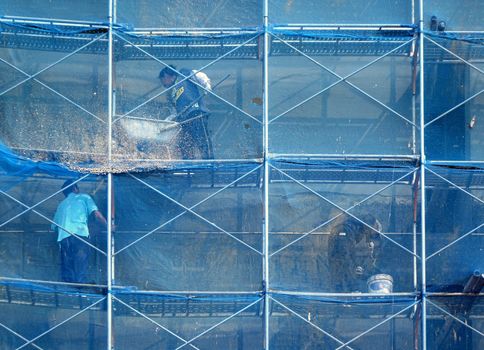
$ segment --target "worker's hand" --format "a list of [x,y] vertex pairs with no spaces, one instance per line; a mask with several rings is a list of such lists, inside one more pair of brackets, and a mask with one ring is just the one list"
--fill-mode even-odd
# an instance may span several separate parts
[[172,121],[176,119],[176,114],[172,114],[170,115],[164,119],[166,120],[164,121]]

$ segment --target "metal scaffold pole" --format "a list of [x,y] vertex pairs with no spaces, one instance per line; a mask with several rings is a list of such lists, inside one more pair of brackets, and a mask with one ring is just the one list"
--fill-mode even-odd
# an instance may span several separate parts
[[424,109],[425,95],[424,72],[424,62],[425,58],[424,51],[424,33],[423,0],[419,0],[420,15],[419,20],[419,66],[420,72],[419,76],[420,84],[420,153],[421,157],[420,178],[421,212],[420,210],[421,220],[421,269],[422,306],[421,318],[422,330],[422,344],[423,350],[427,349],[426,321],[427,315],[426,308],[427,304],[426,297],[426,207],[425,184],[425,169],[426,165],[425,146],[425,113]]
[[[112,173],[108,172],[107,205],[107,286],[108,290],[107,299],[107,329],[108,333],[107,346],[108,350],[114,349],[113,332],[113,320],[112,307],[113,303],[112,294],[113,268],[113,263],[112,224],[113,212],[112,208],[113,204],[113,198]],[[116,0],[109,0],[109,29],[108,52],[108,109],[108,166],[111,172],[112,158],[112,123],[114,108],[114,91],[113,82],[114,78],[113,63],[113,24],[115,20],[114,16],[115,12]]]
[[269,124],[268,101],[268,66],[269,34],[267,29],[268,27],[268,0],[264,0],[264,40],[263,71],[264,97],[263,106],[264,130],[263,144],[264,150],[264,209],[263,248],[264,264],[263,269],[264,293],[264,349],[267,350],[270,348],[269,331],[269,313],[270,309],[269,294],[270,288],[269,265],[269,179],[269,135],[268,130]]

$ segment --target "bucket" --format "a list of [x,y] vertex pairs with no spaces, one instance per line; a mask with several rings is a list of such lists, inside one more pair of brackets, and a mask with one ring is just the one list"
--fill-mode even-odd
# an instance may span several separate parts
[[368,291],[369,293],[384,294],[388,294],[392,293],[393,289],[393,277],[387,274],[377,274],[372,276],[367,280]]

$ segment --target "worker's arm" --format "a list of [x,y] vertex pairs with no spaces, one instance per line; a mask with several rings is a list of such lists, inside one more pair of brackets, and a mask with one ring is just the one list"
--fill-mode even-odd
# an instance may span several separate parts
[[[103,225],[107,228],[107,226],[108,224],[106,219],[105,218],[99,210],[95,210],[93,213],[95,217],[96,221]],[[111,226],[111,230],[114,231],[116,230],[116,225],[115,227],[114,222]]]
[[100,211],[99,210],[95,210],[93,213],[97,222],[100,222],[98,223],[102,224],[107,227],[107,221]]
[[83,194],[82,198],[84,201],[88,211],[89,215],[94,215],[96,221],[101,224],[107,227],[107,221],[100,211],[99,210],[91,196]]
[[51,224],[51,230],[55,232],[56,234],[58,228],[57,224],[59,221],[59,209],[57,209],[54,216],[53,221]]

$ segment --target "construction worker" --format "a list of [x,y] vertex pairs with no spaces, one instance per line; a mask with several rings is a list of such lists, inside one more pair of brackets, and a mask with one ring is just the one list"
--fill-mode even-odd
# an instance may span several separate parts
[[182,69],[178,72],[174,66],[168,66],[160,71],[159,78],[162,84],[166,88],[172,88],[169,99],[176,111],[169,119],[180,123],[181,130],[180,151],[183,159],[190,159],[195,157],[198,151],[202,159],[213,159],[213,152],[211,140],[208,128],[208,124],[209,110],[205,107],[204,99],[205,91],[211,91],[211,83],[209,78],[202,72],[195,71],[186,69]]
[[87,283],[87,274],[90,252],[92,248],[88,246],[89,238],[88,220],[90,215],[93,215],[96,221],[107,227],[107,221],[99,210],[91,197],[87,194],[82,194],[73,180],[67,180],[62,187],[65,198],[59,205],[56,211],[51,228],[57,232],[58,236],[57,240],[60,246],[61,262],[61,277],[64,282],[81,283]]
[[367,279],[378,272],[377,263],[378,254],[381,249],[381,244],[380,233],[382,228],[380,222],[370,214],[361,217],[361,222],[354,218],[347,216],[331,228],[328,244],[328,265],[330,276],[330,288],[337,292],[367,292]]

